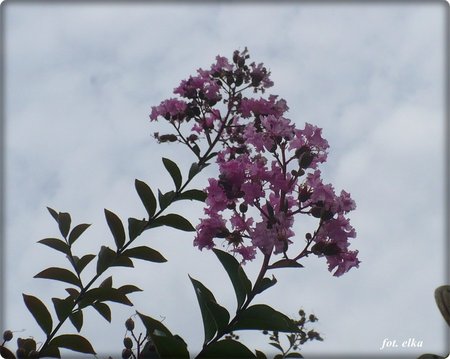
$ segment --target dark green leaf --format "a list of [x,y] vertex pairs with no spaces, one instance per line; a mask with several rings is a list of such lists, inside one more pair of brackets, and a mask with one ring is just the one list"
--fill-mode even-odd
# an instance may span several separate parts
[[132,241],[140,235],[144,230],[147,224],[147,221],[143,220],[139,220],[135,218],[129,218],[128,221],[128,231],[130,240]]
[[102,246],[98,255],[97,266],[97,274],[101,274],[102,273],[108,268],[112,265],[116,258],[116,254],[113,250],[108,247],[104,246]]
[[284,357],[287,358],[305,358],[299,353],[293,352],[288,354]]
[[116,245],[118,249],[122,248],[125,242],[125,233],[124,228],[122,222],[118,216],[112,212],[106,209],[104,210],[106,219],[109,227],[113,235]]
[[190,180],[194,177],[201,171],[201,167],[197,164],[199,163],[192,163],[191,167],[190,167],[188,175],[188,179]]
[[167,260],[157,251],[151,248],[144,246],[141,246],[129,249],[123,252],[124,257],[125,256],[140,259],[148,261],[161,263],[162,262],[166,262]]
[[12,352],[10,350],[3,346],[0,346],[0,354],[1,358],[6,359],[14,359],[16,358]]
[[156,208],[157,205],[155,196],[153,192],[149,186],[144,182],[136,179],[135,182],[135,187],[138,194],[150,218],[155,214]]
[[283,349],[279,343],[274,342],[270,342],[269,344],[276,348],[282,352],[283,352]]
[[112,281],[112,276],[111,276],[107,278],[99,285],[99,287],[104,288],[112,288],[113,280]]
[[68,283],[73,284],[81,288],[81,284],[78,278],[75,274],[68,270],[63,268],[52,267],[46,269],[39,273],[34,276],[34,278],[38,278],[49,279],[60,281]]
[[273,276],[272,275],[272,279],[266,277],[262,279],[262,280],[257,287],[256,289],[255,287],[255,293],[257,294],[262,293],[262,292],[276,284],[277,282],[276,278]]
[[268,267],[269,269],[284,268],[301,268],[304,266],[292,259],[282,259],[272,264]]
[[60,212],[58,216],[58,223],[60,231],[63,237],[66,238],[70,230],[71,220],[70,213]]
[[126,295],[135,292],[139,292],[143,291],[139,288],[133,285],[124,285],[117,289],[120,291],[120,292]]
[[91,254],[87,254],[80,258],[76,263],[77,272],[80,274],[83,270],[95,257],[95,255]]
[[211,344],[204,348],[197,358],[234,358],[244,358],[248,359],[257,357],[246,346],[239,342],[234,340],[228,339],[224,339]]
[[205,202],[207,195],[204,191],[195,189],[191,189],[193,190],[188,190],[182,193],[177,196],[176,200],[196,200],[201,202]]
[[78,290],[74,288],[66,288],[65,290],[67,291],[74,301],[75,299],[76,301],[76,299],[79,295],[80,294]]
[[267,359],[267,356],[262,352],[258,350],[255,350],[256,356],[257,359]]
[[198,145],[194,143],[192,146],[192,149],[194,153],[198,156],[200,155],[200,149]]
[[177,335],[169,336],[159,335],[155,334],[151,334],[150,336],[155,346],[157,352],[159,356],[159,358],[164,359],[182,358],[189,359],[190,357],[189,353],[187,349],[187,345],[182,338]]
[[218,334],[219,333],[223,333],[224,330],[229,323],[230,319],[230,315],[229,313],[225,308],[218,304],[214,301],[207,301],[206,304],[214,319],[216,324]]
[[51,215],[55,220],[57,223],[58,221],[58,212],[53,209],[49,207],[47,207],[47,209]]
[[237,323],[233,326],[232,330],[244,330],[248,329],[253,330],[263,330],[284,332],[288,332],[292,333],[299,332],[299,328],[295,325],[294,321],[285,315],[275,310],[269,306],[261,304],[254,305],[240,312]]
[[159,335],[172,336],[172,334],[169,329],[165,326],[159,321],[143,314],[136,312],[139,316],[149,335],[152,334],[158,333]]
[[163,158],[162,160],[164,165],[166,169],[169,173],[173,180],[177,191],[178,190],[179,190],[182,184],[182,176],[180,171],[176,163],[167,158]]
[[175,196],[175,192],[174,191],[170,191],[164,194],[159,190],[158,191],[158,198],[161,211],[162,210],[163,210],[168,207],[168,206],[173,200]]
[[127,256],[124,255],[120,255],[116,257],[111,266],[115,266],[130,267],[134,267],[132,260]]
[[54,358],[61,358],[61,355],[58,347],[53,345],[49,346],[48,346],[39,352],[40,356],[40,357],[45,358],[49,358],[47,357]]
[[[213,249],[214,252],[223,266],[227,272],[233,285],[237,300],[238,308],[242,306],[246,298],[248,292],[249,282],[250,282],[243,271],[238,261],[231,255],[223,251],[217,249]],[[239,271],[242,270],[242,273]]]
[[79,303],[79,307],[82,308],[92,305],[95,301],[101,302],[105,302],[107,301],[114,302],[130,306],[132,306],[131,302],[125,294],[115,288],[104,288],[98,287],[100,288],[94,288],[87,291],[83,297],[83,298]]
[[55,311],[60,322],[64,320],[68,317],[71,312],[73,308],[73,300],[71,296],[65,299],[53,298],[52,297],[52,301],[54,305]]
[[183,217],[179,215],[175,214],[170,214],[163,216],[159,217],[156,221],[157,221],[163,225],[178,229],[184,231],[191,231],[191,232],[195,231],[195,229],[189,221]]
[[214,296],[211,291],[207,288],[200,282],[196,280],[189,276],[194,288],[199,304],[203,322],[205,338],[204,340],[204,344],[208,343],[214,336],[217,331],[217,323],[214,317],[214,315],[209,308],[208,303],[212,302],[216,303]]
[[90,225],[91,224],[80,224],[76,226],[75,226],[70,233],[69,236],[68,240],[71,245],[79,238]]
[[35,319],[38,325],[41,327],[45,334],[49,335],[51,333],[53,324],[51,316],[48,310],[41,300],[33,296],[23,294],[23,298],[26,306]]
[[53,345],[59,348],[64,348],[78,352],[90,354],[96,354],[92,346],[87,339],[79,335],[71,334],[64,334],[66,335],[61,335],[54,338],[50,341],[49,345]]
[[284,356],[282,354],[279,354],[275,355],[273,359],[284,359]]
[[80,332],[82,328],[83,324],[83,313],[81,310],[77,310],[77,311],[71,314],[69,318],[71,322],[74,326],[78,332]]
[[205,158],[205,162],[211,159],[217,155],[219,153],[217,152],[213,152],[211,153]]
[[111,311],[108,305],[104,303],[99,302],[95,302],[97,303],[92,304],[92,307],[97,310],[99,314],[103,316],[108,322],[111,322]]
[[55,238],[46,238],[39,241],[37,242],[43,244],[63,253],[67,255],[69,255],[70,252],[69,247],[65,242],[59,239]]
[[450,326],[450,286],[448,285],[445,285],[441,286],[436,289],[434,294],[436,303],[442,315],[449,326]]

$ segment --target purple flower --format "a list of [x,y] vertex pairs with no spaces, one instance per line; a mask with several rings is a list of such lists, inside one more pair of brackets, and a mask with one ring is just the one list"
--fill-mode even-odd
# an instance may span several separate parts
[[180,120],[185,117],[185,112],[187,105],[184,101],[173,98],[166,100],[162,101],[159,106],[153,106],[150,116],[150,120],[154,121],[160,116],[164,117],[164,118],[168,119],[176,117],[176,119]]

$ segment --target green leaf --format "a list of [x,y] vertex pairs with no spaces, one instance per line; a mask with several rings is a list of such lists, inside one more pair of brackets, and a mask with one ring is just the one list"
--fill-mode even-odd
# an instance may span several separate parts
[[143,260],[160,263],[168,261],[159,253],[159,252],[151,248],[144,246],[141,246],[129,249],[128,249],[123,252],[123,255],[126,256]]
[[273,276],[272,275],[272,279],[266,277],[262,279],[262,280],[257,287],[256,289],[255,287],[255,293],[257,294],[262,293],[262,292],[276,284],[277,282],[276,278]]
[[231,339],[224,339],[211,344],[207,346],[202,351],[197,358],[234,358],[244,358],[248,359],[253,358],[258,358],[246,346],[239,342]]
[[57,223],[58,221],[58,212],[53,209],[49,207],[47,207],[47,209],[52,217],[54,218]]
[[113,235],[117,248],[118,249],[122,248],[125,242],[125,233],[124,228],[122,222],[118,216],[112,212],[106,209],[104,210],[106,219],[109,227]]
[[83,312],[80,310],[75,311],[77,312],[72,313],[69,317],[69,318],[71,322],[74,326],[78,332],[80,332],[82,328],[83,324]]
[[108,301],[122,304],[126,305],[131,306],[133,305],[126,295],[122,293],[122,292],[115,288],[104,288],[100,287],[98,288],[94,288],[87,291],[83,297],[83,298],[79,303],[79,307],[82,308],[92,305],[96,301],[100,302],[104,302]]
[[44,270],[34,276],[34,278],[38,278],[49,279],[60,281],[68,283],[73,284],[81,288],[81,284],[78,278],[75,274],[68,270],[63,268],[52,267]]
[[96,302],[92,304],[92,307],[97,310],[99,314],[103,317],[109,322],[111,322],[111,311],[108,305],[104,303],[98,302]]
[[303,265],[299,263],[292,259],[282,259],[272,264],[268,267],[268,269],[285,268],[300,268],[304,267]]
[[1,358],[6,359],[13,359],[17,358],[15,356],[10,350],[3,346],[0,346],[0,354]]
[[112,288],[113,280],[112,281],[112,276],[111,276],[107,278],[98,286],[101,288]]
[[130,267],[134,267],[132,260],[128,257],[122,254],[118,256],[117,256],[113,262],[111,266],[115,266]]
[[189,170],[188,179],[190,180],[194,177],[201,171],[202,167],[197,164],[199,163],[192,163],[192,164]]
[[258,350],[255,350],[256,356],[257,359],[267,359],[267,356],[262,352]]
[[138,312],[137,313],[146,329],[148,334],[151,335],[156,333],[159,335],[172,336],[172,334],[168,328],[161,322],[157,320],[145,315]]
[[176,163],[167,158],[163,158],[162,160],[164,165],[166,169],[169,173],[173,180],[177,191],[178,190],[179,190],[182,184],[182,176],[180,170],[176,164]]
[[138,194],[150,218],[155,214],[157,204],[155,196],[153,192],[149,186],[144,182],[137,179],[135,181],[135,187]]
[[301,354],[296,352],[293,352],[288,354],[284,357],[287,358],[304,358]]
[[91,224],[79,224],[73,228],[69,235],[68,241],[71,246],[84,232],[90,225]]
[[283,349],[279,343],[275,342],[270,342],[269,344],[271,345],[282,352],[283,352]]
[[30,295],[23,294],[23,299],[26,306],[35,319],[37,323],[42,329],[47,336],[51,333],[53,324],[51,316],[47,308],[42,301],[35,297]]
[[58,216],[58,223],[60,231],[63,237],[66,238],[70,230],[71,220],[70,213],[60,212]]
[[129,218],[128,221],[128,230],[130,241],[132,241],[140,235],[141,235],[145,228],[147,224],[147,221],[143,220],[139,220],[135,218]]
[[87,254],[80,258],[76,263],[76,267],[77,273],[79,273],[80,274],[84,269],[95,257],[95,255],[93,254]]
[[67,288],[64,290],[66,290],[69,295],[70,295],[73,300],[76,300],[80,293],[77,289],[73,288]]
[[52,301],[54,305],[55,311],[57,315],[59,321],[62,321],[68,317],[71,312],[73,308],[73,300],[71,296],[70,296],[65,299],[53,298],[52,297]]
[[185,218],[179,215],[175,214],[167,214],[169,215],[162,216],[156,219],[155,221],[159,222],[159,225],[163,225],[178,229],[184,231],[189,231],[194,233],[195,229],[189,221]]
[[162,336],[154,334],[150,335],[160,359],[165,359],[182,358],[189,359],[190,357],[189,353],[187,349],[187,345],[183,339],[177,335],[169,336]]
[[188,190],[182,193],[177,196],[176,200],[196,200],[201,202],[205,202],[207,195],[204,191],[196,189],[191,189],[193,190]]
[[41,358],[49,358],[47,357],[54,358],[61,358],[61,355],[58,347],[51,345],[52,346],[48,346],[39,352],[39,354]]
[[194,288],[198,301],[203,321],[204,331],[205,337],[204,344],[208,343],[214,336],[219,329],[223,329],[228,323],[229,315],[225,308],[218,305],[211,291],[198,281],[189,276]]
[[285,315],[275,310],[268,305],[258,304],[247,308],[239,313],[238,319],[237,323],[233,326],[232,330],[263,330],[284,332],[288,332],[292,333],[299,332],[299,328],[295,325],[294,321]]
[[68,245],[63,241],[59,239],[55,238],[46,238],[39,241],[38,242],[54,249],[63,253],[67,255],[69,255],[70,251],[70,249]]
[[143,290],[133,285],[125,285],[118,288],[119,291],[125,295],[135,292],[140,292]]
[[87,339],[79,335],[73,334],[64,334],[66,335],[61,335],[54,338],[50,341],[49,345],[53,345],[59,348],[64,348],[78,352],[89,354],[96,354],[92,346]]
[[116,254],[113,250],[108,247],[104,246],[102,246],[98,255],[97,266],[97,274],[101,274],[102,273],[108,268],[113,265],[117,255]]
[[251,287],[251,284],[241,266],[237,260],[231,255],[223,251],[217,249],[213,249],[213,251],[227,272],[229,277],[231,281],[237,298],[238,308],[242,306],[245,301],[246,297],[249,292],[249,287]]
[[164,194],[159,190],[158,191],[158,198],[161,211],[168,207],[169,204],[173,201],[175,196],[175,192],[174,191],[170,191]]

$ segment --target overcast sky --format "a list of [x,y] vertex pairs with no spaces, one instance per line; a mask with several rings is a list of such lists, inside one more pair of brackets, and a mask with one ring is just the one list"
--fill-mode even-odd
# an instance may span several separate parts
[[[50,265],[66,265],[63,256],[35,242],[58,235],[57,227],[45,207],[70,212],[75,223],[94,223],[74,247],[78,254],[97,253],[102,244],[114,245],[102,213],[105,207],[123,217],[143,217],[145,212],[134,190],[134,178],[144,180],[154,188],[169,189],[171,181],[163,170],[161,156],[177,161],[185,174],[193,159],[182,147],[157,145],[150,135],[159,127],[147,120],[151,106],[172,95],[172,89],[199,67],[209,67],[217,54],[231,56],[234,49],[249,48],[252,58],[270,68],[275,86],[269,91],[286,99],[290,108],[288,115],[300,128],[306,121],[319,126],[331,146],[329,160],[322,168],[326,181],[351,193],[358,207],[349,217],[358,234],[351,247],[360,251],[361,266],[336,279],[329,273],[324,259],[307,258],[304,268],[275,271],[279,283],[257,299],[294,317],[300,307],[320,318],[314,327],[326,340],[305,344],[303,352],[306,356],[359,355],[407,355],[412,358],[427,352],[442,354],[447,351],[444,322],[434,302],[433,289],[446,283],[445,200],[445,24],[446,2],[403,3],[342,3],[222,4],[102,3],[90,4],[62,2],[58,4],[10,2],[4,5],[6,62],[5,85],[5,237],[6,258],[4,319],[0,329],[27,330],[15,336],[44,338],[25,307],[20,293],[35,294],[51,306],[51,297],[64,296],[64,284],[31,277]],[[193,234],[169,229],[147,231],[136,243],[150,245],[165,255],[169,263],[157,264],[136,261],[134,270],[117,268],[110,271],[117,285],[133,283],[145,291],[130,295],[136,309],[112,305],[113,325],[109,325],[93,309],[86,309],[83,335],[91,339],[100,357],[121,351],[125,319],[137,310],[163,320],[170,329],[185,338],[193,354],[200,348],[203,334],[200,313],[188,274],[204,283],[231,312],[236,302],[224,271],[213,254],[192,247]],[[202,204],[180,203],[173,210],[197,223],[202,214]],[[422,348],[380,349],[384,339],[403,341],[411,338],[424,343]],[[250,347],[271,352],[260,333],[242,336]],[[254,281],[260,261],[246,266]],[[307,224],[296,223],[301,238]],[[196,184],[203,187],[208,179],[203,174]],[[66,332],[75,332],[70,324],[62,328]],[[207,174],[216,175],[212,167]]]

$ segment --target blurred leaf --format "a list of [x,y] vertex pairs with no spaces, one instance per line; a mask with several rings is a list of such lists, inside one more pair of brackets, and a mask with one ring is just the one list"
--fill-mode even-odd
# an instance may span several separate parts
[[82,328],[83,324],[83,313],[81,310],[77,310],[77,311],[71,314],[69,318],[71,322],[74,326],[78,332],[80,332]]
[[155,222],[160,222],[157,224],[167,226],[178,229],[184,231],[189,231],[194,233],[195,229],[189,221],[183,217],[179,215],[175,214],[167,214],[169,215],[162,216],[156,219]]
[[169,173],[173,180],[177,191],[178,190],[179,190],[182,184],[182,176],[180,170],[175,162],[171,161],[170,159],[164,158],[162,160],[164,165],[166,169]]
[[55,220],[57,223],[58,221],[58,212],[53,209],[49,207],[47,207],[47,209],[51,215]]
[[423,354],[425,355],[421,355],[418,359],[447,359],[448,357],[447,358],[432,354]]
[[139,220],[135,218],[129,218],[128,221],[128,229],[129,237],[130,241],[132,241],[140,235],[144,230],[147,224],[147,221],[143,220]]
[[295,325],[294,321],[285,315],[275,310],[268,305],[258,304],[249,307],[239,313],[237,323],[232,328],[233,331],[238,330],[243,330],[247,329],[254,330],[263,330],[285,332],[294,333],[299,332],[299,328]]
[[71,246],[84,232],[90,225],[91,224],[79,224],[73,228],[69,235],[69,237],[68,241]]
[[37,242],[43,244],[63,253],[67,255],[69,255],[70,251],[70,249],[68,245],[63,241],[59,239],[55,238],[46,238],[39,241]]
[[66,238],[70,230],[71,220],[70,213],[60,212],[58,216],[58,223],[60,231],[63,237]]
[[6,359],[14,359],[16,358],[12,352],[10,350],[3,346],[0,346],[0,354],[1,358]]
[[449,326],[450,326],[450,286],[448,285],[438,287],[435,291],[435,299],[438,307],[442,315]]
[[112,276],[111,276],[107,278],[98,286],[101,288],[112,288],[113,280],[112,281]]
[[140,292],[143,290],[133,285],[125,285],[118,288],[119,289],[117,290],[126,295],[135,292]]
[[93,254],[87,254],[80,258],[76,263],[77,272],[80,274],[84,269],[95,257],[95,255]]
[[123,255],[130,257],[148,261],[161,263],[167,261],[159,252],[151,248],[144,246],[140,246],[134,248],[128,249],[123,252]]
[[268,267],[269,269],[284,268],[300,268],[304,267],[303,265],[299,263],[292,259],[282,259],[272,264]]
[[227,272],[230,279],[234,288],[235,293],[237,298],[238,308],[240,308],[243,304],[249,291],[248,292],[249,282],[250,282],[244,272],[240,274],[240,270],[241,266],[237,260],[231,255],[223,251],[217,249],[213,249],[213,251]]
[[135,187],[138,194],[149,216],[149,218],[152,218],[155,213],[157,204],[155,196],[153,192],[149,186],[144,182],[137,179],[135,181]]
[[161,359],[165,359],[182,358],[189,359],[190,357],[189,353],[187,349],[187,345],[183,339],[179,335],[167,336],[162,336],[154,334],[150,335],[158,354]]
[[270,342],[269,344],[271,345],[282,352],[283,352],[283,349],[279,343],[275,342]]
[[99,314],[103,316],[108,322],[111,322],[111,311],[108,305],[104,303],[98,302],[94,303],[93,303],[92,307],[97,310]]
[[[218,153],[219,152],[213,152],[211,153],[207,156],[206,157],[204,161],[206,162],[216,156]],[[204,164],[207,165],[206,163]]]
[[266,277],[262,279],[262,280],[259,284],[255,289],[255,294],[257,294],[262,293],[262,292],[276,284],[277,282],[276,278],[273,276],[272,275],[272,279]]
[[197,358],[234,358],[244,358],[248,359],[253,358],[258,358],[246,346],[239,342],[231,339],[224,339],[211,344],[207,346],[202,351]]
[[262,352],[258,350],[255,350],[256,356],[257,359],[267,359],[267,356]]
[[35,297],[30,295],[23,294],[23,298],[26,306],[35,319],[38,325],[41,327],[45,334],[49,335],[51,333],[53,324],[51,316],[47,308],[42,301]]
[[163,210],[168,207],[168,206],[173,200],[175,196],[175,192],[174,191],[170,191],[164,194],[159,190],[158,191],[158,198],[161,211],[162,210]]
[[176,197],[176,200],[196,200],[201,202],[205,202],[207,195],[204,191],[195,189],[191,189],[193,190],[188,190],[180,194]]
[[49,345],[53,345],[59,348],[64,348],[78,352],[90,354],[96,354],[92,346],[87,339],[79,335],[71,334],[64,334],[66,335],[61,335],[54,338],[50,341]]
[[49,279],[60,281],[68,283],[73,284],[81,288],[81,284],[78,278],[75,274],[68,270],[63,268],[53,267],[44,270],[34,276],[34,278],[38,278]]
[[118,249],[122,248],[125,242],[125,233],[124,228],[122,222],[118,216],[112,212],[106,209],[104,210],[106,219],[109,227],[113,235],[117,248]]
[[69,298],[64,299],[56,298],[52,298],[52,301],[54,305],[55,311],[57,315],[59,321],[63,321],[64,320],[68,317],[71,312],[73,308],[73,300],[71,296],[67,297]]
[[293,352],[288,354],[284,357],[287,358],[305,358],[299,353]]
[[41,358],[45,358],[49,357],[54,358],[61,358],[61,355],[58,347],[51,345],[52,346],[48,346],[39,352]]

